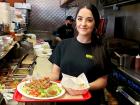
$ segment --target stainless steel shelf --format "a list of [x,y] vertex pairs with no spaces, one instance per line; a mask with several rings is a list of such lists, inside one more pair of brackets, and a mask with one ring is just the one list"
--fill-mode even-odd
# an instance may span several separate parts
[[140,84],[140,71],[136,72],[136,70],[132,69],[127,69],[124,67],[120,67],[122,66],[117,65],[117,63],[112,60],[112,63],[115,65],[116,69],[126,75],[127,77],[136,82],[139,84]]
[[112,59],[112,61],[111,59],[112,63],[116,66],[116,69],[126,75],[127,77],[136,82],[139,84],[140,84],[140,71],[136,71],[135,69],[128,69],[124,67],[118,65],[116,61]]
[[105,5],[104,8],[113,7],[114,5],[119,6],[119,5],[123,5],[136,2],[140,2],[137,0],[127,0],[129,1],[124,1],[115,3],[110,5]]
[[[118,86],[116,92],[119,92],[120,93],[127,99],[135,105],[140,105],[139,96],[140,95],[135,94],[135,92],[133,90],[129,90],[129,91],[124,88],[120,86]],[[133,95],[132,97],[132,93],[133,91]],[[131,91],[131,94],[129,94],[130,92]],[[134,97],[134,95],[135,95],[135,96]]]
[[129,70],[122,67],[118,67],[119,70],[128,76],[132,79],[139,83],[140,85],[140,73],[139,73],[134,70]]
[[14,46],[17,42],[18,41],[14,41],[9,47],[8,50],[0,52],[0,59],[4,58],[7,54]]
[[[62,4],[61,2],[60,7],[64,8],[68,6],[68,4],[72,3],[72,2],[76,0],[61,0]],[[63,1],[63,2],[62,3],[62,1]]]

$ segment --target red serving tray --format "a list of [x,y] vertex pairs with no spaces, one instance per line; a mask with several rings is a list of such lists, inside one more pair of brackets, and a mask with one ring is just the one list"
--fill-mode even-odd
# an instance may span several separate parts
[[[85,93],[87,94],[82,95],[79,97],[72,96],[65,98],[61,97],[52,99],[40,99],[42,100],[38,99],[33,99],[25,97],[16,90],[15,91],[13,97],[13,99],[19,102],[43,102],[41,101],[46,102],[69,102],[69,101],[71,102],[74,101],[72,102],[77,101],[85,101],[91,98],[91,96],[90,92]],[[67,94],[69,93],[64,93]]]

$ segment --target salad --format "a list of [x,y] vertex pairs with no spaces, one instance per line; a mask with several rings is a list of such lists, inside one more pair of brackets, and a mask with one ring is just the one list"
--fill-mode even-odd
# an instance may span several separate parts
[[61,95],[62,89],[58,84],[58,83],[50,81],[49,78],[45,78],[41,79],[33,80],[31,82],[27,83],[26,82],[22,89],[22,93],[23,92],[28,95],[35,97],[43,97],[41,98],[48,97],[54,97],[59,95],[60,93]]
[[0,83],[0,92],[4,90],[5,89],[5,85]]

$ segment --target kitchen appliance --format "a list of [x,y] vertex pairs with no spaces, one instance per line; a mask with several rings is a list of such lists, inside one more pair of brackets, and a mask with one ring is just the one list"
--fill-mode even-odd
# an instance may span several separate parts
[[[134,91],[130,88],[129,88],[118,86],[116,92],[118,92],[118,96],[124,98],[128,99],[130,102],[126,102],[130,104],[128,105],[132,104],[136,105],[140,105],[140,95],[138,94],[136,94],[138,93]],[[120,100],[121,102],[121,99]],[[126,99],[126,101],[127,101],[127,100]]]
[[140,105],[140,75],[132,70],[124,70],[124,68],[118,68],[120,69],[115,69],[113,73],[109,76],[108,81],[108,83],[107,90],[115,96],[119,104],[120,105]]

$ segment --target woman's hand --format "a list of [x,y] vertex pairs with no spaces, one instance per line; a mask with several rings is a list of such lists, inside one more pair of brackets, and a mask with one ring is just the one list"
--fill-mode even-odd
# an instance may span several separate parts
[[60,67],[55,64],[54,63],[52,69],[51,74],[47,75],[47,77],[51,78],[49,79],[54,81],[59,80],[60,68]]
[[106,87],[107,83],[108,76],[103,76],[94,81],[89,84],[90,86],[90,90],[97,90],[102,89]]

